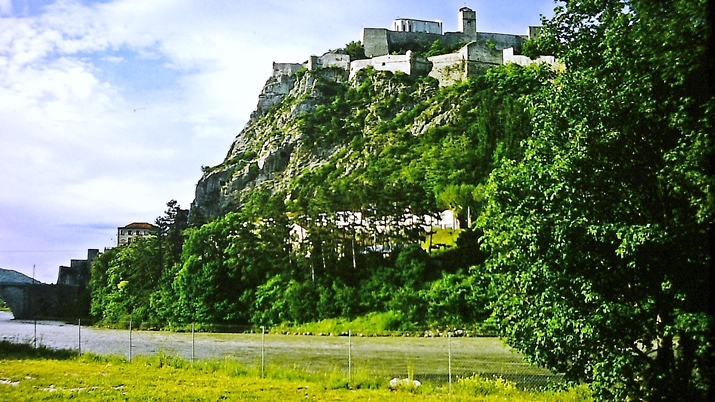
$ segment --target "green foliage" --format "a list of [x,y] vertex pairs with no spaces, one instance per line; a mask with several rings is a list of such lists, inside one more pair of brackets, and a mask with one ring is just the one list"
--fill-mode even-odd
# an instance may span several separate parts
[[[135,324],[183,328],[193,322],[207,328],[219,324],[269,326],[327,320],[354,320],[374,314],[395,314],[400,323],[389,322],[392,330],[411,331],[446,325],[477,327],[488,318],[493,285],[485,278],[471,278],[470,267],[483,264],[476,242],[458,241],[454,251],[431,256],[419,246],[426,239],[425,216],[435,216],[446,207],[455,211],[464,226],[478,215],[483,203],[482,188],[490,171],[504,158],[519,159],[519,143],[530,134],[529,116],[519,97],[534,92],[553,76],[547,68],[507,66],[467,82],[440,89],[436,80],[367,69],[361,70],[353,80],[344,82],[329,70],[305,71],[302,81],[313,88],[299,98],[288,97],[254,124],[264,124],[271,137],[289,131],[302,138],[292,151],[297,159],[332,149],[337,150],[320,164],[296,169],[286,186],[256,188],[235,200],[236,211],[207,222],[192,211],[190,229],[175,202],[169,202],[165,215],[157,220],[162,234],[142,251],[158,260],[153,278],[138,290],[132,277],[143,262],[127,259],[121,247],[105,254],[93,269],[93,315],[115,325],[133,319]],[[249,147],[222,164],[257,176],[257,147]],[[311,111],[293,115],[291,110],[303,101],[316,105]],[[257,136],[248,140],[260,143],[275,140]],[[292,123],[274,127],[278,119],[289,119]]]
[[273,328],[272,332],[283,333],[303,333],[320,334],[347,335],[350,330],[354,336],[387,336],[400,334],[399,328],[403,320],[400,314],[393,311],[379,312],[375,312],[360,316],[352,320],[345,318],[329,318],[310,323],[298,324],[294,324],[284,323]]
[[489,380],[479,376],[480,375],[472,375],[474,376],[459,379],[455,387],[458,392],[466,393],[472,396],[479,397],[497,393],[504,394],[513,394],[517,392],[516,384],[507,380],[500,378],[493,380]]
[[111,249],[100,255],[93,263],[91,268],[92,274],[90,285],[92,292],[92,298],[91,311],[92,315],[110,322],[129,321],[141,322],[150,319],[149,304],[151,294],[159,283],[162,274],[161,261],[157,237],[153,236],[135,237],[130,244]]
[[248,214],[231,213],[199,228],[189,230],[187,239],[184,245],[181,270],[177,272],[172,286],[178,297],[174,319],[181,322],[216,323],[238,323],[243,324],[249,322],[249,310],[250,302],[241,296],[246,292],[253,290],[285,261],[285,244],[273,242],[272,234],[273,222],[257,222]]
[[308,71],[308,69],[304,67],[295,72],[296,76],[296,77],[299,81]]
[[455,45],[449,46],[445,46],[440,40],[435,40],[431,45],[429,49],[424,53],[424,57],[428,57],[446,54],[453,53],[457,51],[467,43],[459,43]]
[[364,47],[360,41],[354,42],[356,41],[352,41],[346,45],[344,50],[346,54],[350,56],[350,61],[365,59],[367,58]]
[[535,38],[531,38],[526,41],[522,44],[522,49],[521,47],[522,54],[528,57],[533,60],[536,59],[540,56],[547,54],[542,52],[539,46],[539,37]]
[[566,71],[542,91],[530,96],[535,134],[525,142],[524,159],[504,162],[492,173],[487,188],[488,205],[479,221],[489,256],[487,267],[497,279],[499,298],[494,305],[503,337],[532,361],[565,374],[568,380],[589,382],[599,400],[705,400],[712,386],[713,322],[708,300],[710,257],[708,236],[713,220],[712,172],[708,169],[713,149],[708,135],[712,130],[713,95],[702,89],[701,77],[712,69],[712,60],[702,44],[710,40],[705,1],[582,1],[557,8],[555,17],[545,25],[540,41],[566,64]]

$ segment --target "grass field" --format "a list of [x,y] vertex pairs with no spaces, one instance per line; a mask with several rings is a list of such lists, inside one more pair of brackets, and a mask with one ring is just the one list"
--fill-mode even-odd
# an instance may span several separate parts
[[389,388],[389,378],[376,378],[358,372],[346,379],[343,373],[331,372],[318,373],[268,366],[262,375],[260,368],[247,367],[236,361],[227,359],[201,361],[193,364],[182,359],[161,354],[141,357],[130,363],[125,358],[89,354],[78,357],[74,351],[55,351],[43,348],[35,350],[29,345],[0,342],[0,401],[34,401],[70,399],[80,401],[215,401],[223,400],[249,401],[296,401],[300,400],[333,401],[381,400],[400,401],[500,401],[583,402],[591,400],[588,390],[584,387],[561,391],[521,391],[505,380],[486,380],[476,376],[455,381],[451,389],[446,385],[439,386],[399,387],[395,390]]

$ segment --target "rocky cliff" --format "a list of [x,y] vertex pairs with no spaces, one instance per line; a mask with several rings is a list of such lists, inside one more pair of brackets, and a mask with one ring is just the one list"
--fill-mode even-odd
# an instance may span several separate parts
[[[418,83],[401,73],[396,80],[392,73],[367,70],[348,82],[348,71],[338,68],[324,68],[275,75],[268,79],[259,97],[259,102],[249,121],[233,142],[225,159],[220,165],[204,168],[204,174],[198,183],[191,213],[209,219],[237,209],[250,189],[290,192],[291,181],[305,172],[330,162],[353,138],[373,129],[381,122],[389,120],[435,92],[438,83],[428,79]],[[341,101],[347,91],[364,95],[359,99],[353,99],[341,108],[339,115],[324,116],[326,110],[334,111],[335,103]]]
[[208,218],[215,217],[238,207],[246,190],[261,185],[270,190],[284,183],[285,179],[303,166],[317,162],[311,156],[293,152],[301,147],[303,135],[298,124],[298,115],[311,112],[324,94],[316,87],[317,82],[326,81],[338,83],[347,80],[347,72],[336,69],[328,69],[308,73],[279,74],[268,79],[259,97],[258,104],[249,121],[233,142],[223,163],[214,167],[204,168],[204,173],[197,185],[195,199],[192,205],[192,212]]
[[[487,73],[447,87],[441,87],[436,79],[428,76],[419,77],[368,68],[361,70],[350,79],[345,69],[332,67],[311,69],[276,69],[265,85],[250,120],[234,140],[223,162],[216,166],[204,168],[204,174],[197,186],[191,213],[195,222],[206,221],[238,209],[255,192],[278,194],[304,213],[311,203],[314,211],[371,211],[386,216],[404,216],[406,210],[436,213],[441,209],[474,208],[477,197],[467,191],[485,180],[496,161],[505,156],[516,157],[519,141],[530,133],[528,118],[518,98],[535,89],[552,74],[548,66],[521,67],[513,64],[492,69]],[[320,205],[314,201],[319,195],[326,202]]]

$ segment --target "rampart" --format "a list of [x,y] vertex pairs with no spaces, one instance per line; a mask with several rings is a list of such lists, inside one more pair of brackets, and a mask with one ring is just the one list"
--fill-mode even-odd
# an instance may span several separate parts
[[[393,25],[393,30],[382,28],[363,28],[362,43],[368,59],[351,61],[348,54],[329,52],[319,56],[311,56],[306,63],[273,63],[273,75],[267,82],[261,94],[256,111],[252,114],[252,118],[262,115],[289,93],[296,80],[296,72],[302,69],[314,70],[319,68],[336,67],[349,71],[349,78],[353,77],[362,69],[371,66],[377,70],[396,72],[420,76],[429,75],[439,80],[441,86],[449,85],[481,73],[494,66],[512,62],[522,65],[541,62],[557,65],[556,60],[550,56],[543,56],[535,61],[519,54],[525,41],[539,34],[540,26],[530,26],[525,35],[482,32],[476,30],[476,12],[463,6],[459,11],[459,31],[441,33],[441,22],[398,18]],[[445,49],[460,48],[457,52],[426,58],[419,56],[419,52],[428,51],[435,42],[439,42]]]
[[393,31],[383,28],[363,28],[362,41],[365,51],[366,56],[373,57],[388,55],[394,53],[404,53],[408,50],[421,49],[429,49],[434,42],[438,40],[444,47],[452,48],[461,44],[465,44],[474,40],[473,36],[459,32],[449,32],[442,34],[419,32],[413,32]]
[[99,254],[99,249],[89,249],[86,260],[72,259],[69,266],[59,266],[57,284],[46,284],[35,281],[29,283],[15,280],[0,282],[0,297],[9,305],[15,319],[50,318],[72,318],[87,315],[89,306],[88,289],[91,263]]
[[272,70],[274,77],[280,75],[291,75],[304,68],[304,64],[298,63],[278,63],[274,62]]
[[386,71],[390,71],[394,73],[399,71],[409,75],[414,75],[423,76],[428,74],[432,68],[432,64],[425,58],[417,55],[411,51],[407,51],[406,55],[386,55],[363,60],[356,60],[350,64],[350,78],[352,79],[357,72],[369,66],[371,66],[377,70]]
[[476,42],[472,42],[461,48],[458,52],[448,54],[429,57],[428,59],[432,64],[432,68],[428,75],[439,80],[441,86],[445,86],[466,79],[467,77],[476,75],[491,67],[502,64],[502,52],[491,47]]
[[350,57],[345,54],[326,53],[319,57],[317,56],[311,56],[307,64],[306,68],[309,70],[314,70],[320,68],[324,68],[335,67],[342,68],[349,71],[350,65]]
[[517,52],[521,52],[521,48],[523,44],[530,37],[526,35],[495,33],[477,32],[477,37],[476,41],[479,43],[483,43],[497,50],[502,50],[508,48],[515,48]]
[[92,261],[99,255],[99,249],[88,249],[88,258],[84,260],[76,259],[71,259],[69,267],[60,265],[58,275],[57,284],[62,285],[77,286],[83,288],[85,288],[89,282],[90,278],[90,269]]

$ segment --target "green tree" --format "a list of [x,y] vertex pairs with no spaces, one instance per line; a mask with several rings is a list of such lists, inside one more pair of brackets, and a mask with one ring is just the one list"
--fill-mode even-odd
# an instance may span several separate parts
[[546,22],[538,43],[565,63],[566,70],[553,84],[530,98],[534,135],[526,141],[523,160],[507,160],[489,177],[487,206],[478,224],[485,231],[482,241],[490,255],[487,264],[499,287],[495,310],[503,337],[530,360],[565,374],[568,380],[589,382],[600,400],[705,400],[712,386],[713,318],[709,310],[710,262],[708,230],[713,223],[713,179],[708,164],[713,152],[711,139],[714,99],[701,80],[713,67],[705,45],[711,38],[705,0],[633,1],[591,0],[569,2],[555,10],[555,17]]
[[364,47],[360,41],[354,42],[356,41],[352,41],[346,45],[344,50],[350,57],[351,61],[363,59],[367,58]]
[[183,233],[188,227],[188,210],[182,209],[176,200],[172,200],[167,203],[167,209],[163,216],[157,218],[155,223],[159,230],[159,243],[161,248],[162,258],[162,265],[166,271],[175,264],[180,262],[182,246],[185,238]]
[[239,213],[230,213],[225,216],[202,226],[188,231],[188,237],[184,246],[181,269],[176,275],[173,286],[178,295],[177,309],[178,321],[184,323],[194,322],[211,324],[222,323],[244,324],[248,322],[249,314],[248,307],[241,297],[245,291],[255,285],[257,257],[255,253],[256,247],[256,229],[253,223],[246,221]]
[[150,321],[149,301],[152,293],[159,282],[161,275],[161,269],[158,242],[155,236],[135,237],[130,244],[106,251],[95,260],[92,265],[92,276],[90,283],[92,290],[92,298],[91,311],[92,315],[105,321],[114,324],[132,320],[136,323]]
[[111,248],[102,253],[93,261],[90,269],[91,273],[89,284],[91,292],[91,303],[90,312],[93,317],[100,319],[102,318],[108,301],[107,298],[109,293],[114,289],[107,288],[107,272],[114,257],[115,259],[121,248]]

